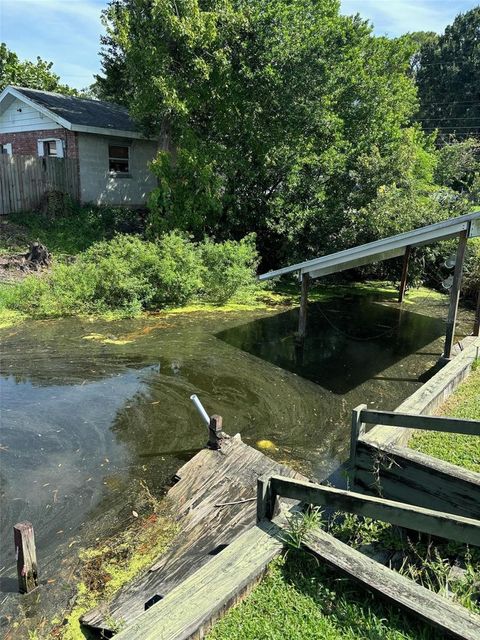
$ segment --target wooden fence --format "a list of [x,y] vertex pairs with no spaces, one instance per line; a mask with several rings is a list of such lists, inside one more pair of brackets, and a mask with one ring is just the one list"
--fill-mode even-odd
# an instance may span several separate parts
[[69,195],[74,201],[79,199],[79,183],[78,160],[66,158],[55,158],[18,155],[14,156],[0,155],[0,214],[6,214],[21,211],[32,211],[39,207],[46,192],[57,191]]
[[366,424],[376,424],[377,437],[383,428],[431,430],[435,431],[480,436],[480,421],[403,413],[368,410],[366,405],[361,405],[352,411],[351,453],[350,458],[350,481],[352,486],[366,493],[384,496],[390,499],[449,512],[462,516],[480,518],[480,474],[468,470],[421,453],[407,447],[376,441],[366,433]]
[[[424,620],[448,636],[463,640],[477,640],[480,621],[479,616],[420,585],[344,543],[320,528],[310,528],[302,537],[300,543],[302,548],[376,594]],[[408,528],[474,545],[480,546],[480,520],[385,499],[356,493],[289,478],[269,474],[258,479],[257,490],[257,518],[259,525],[274,516],[277,497],[283,497],[299,501],[304,505],[319,505],[334,510],[361,515]]]

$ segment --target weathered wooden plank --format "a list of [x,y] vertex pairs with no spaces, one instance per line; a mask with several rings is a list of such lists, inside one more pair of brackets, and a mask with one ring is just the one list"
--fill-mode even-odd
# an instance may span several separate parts
[[269,562],[282,551],[283,544],[278,535],[279,529],[274,523],[264,522],[247,530],[219,554],[178,586],[162,600],[143,613],[129,626],[114,637],[119,640],[185,640],[197,634],[201,637],[222,612],[244,594],[263,574]]
[[[450,395],[468,374],[477,355],[476,341],[474,340],[457,356],[447,364],[426,383],[394,410],[398,412],[420,414],[432,414]],[[406,445],[412,433],[411,429],[383,426],[378,425],[368,430],[363,439],[381,446],[400,445]]]
[[400,526],[417,530],[426,533],[470,544],[480,546],[480,521],[474,519],[434,510],[418,506],[366,495],[294,479],[274,475],[270,480],[272,495],[285,497],[299,501],[303,503],[329,507],[337,510],[377,519]]
[[468,435],[473,435],[480,436],[480,420],[464,419],[424,415],[406,413],[364,409],[361,413],[360,419],[365,423],[396,427],[454,433]]
[[14,536],[15,552],[17,564],[17,571],[19,588],[19,592],[23,594],[28,593],[35,589],[38,585],[38,569],[33,525],[29,522],[22,522],[14,525]]
[[[278,463],[242,442],[239,436],[223,441],[220,451],[203,449],[176,473],[180,479],[168,492],[167,499],[172,506],[172,512],[177,514],[180,531],[171,548],[147,571],[124,588],[108,606],[97,607],[81,618],[84,624],[110,631],[116,620],[124,621],[128,624],[145,609],[145,604],[155,597],[163,598],[195,571],[208,562],[223,548],[228,548],[238,536],[256,523],[256,501],[257,479],[266,474],[271,475],[277,473],[288,476],[301,477],[298,473]],[[230,502],[237,503],[221,507],[217,505]]]
[[420,453],[405,447],[382,447],[370,442],[360,439],[357,444],[356,457],[355,488],[374,495],[381,495],[392,500],[398,501],[472,518],[480,519],[480,475],[468,470]]
[[303,543],[305,549],[371,591],[387,599],[452,637],[464,640],[477,640],[480,636],[480,616],[471,613],[466,609],[423,587],[348,546],[322,530],[318,529],[307,534]]

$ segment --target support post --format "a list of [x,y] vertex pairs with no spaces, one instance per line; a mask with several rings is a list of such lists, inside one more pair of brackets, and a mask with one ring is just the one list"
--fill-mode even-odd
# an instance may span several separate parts
[[36,553],[34,532],[32,524],[28,522],[24,522],[14,525],[14,538],[17,567],[19,593],[25,594],[30,592],[38,586],[38,573]]
[[209,438],[207,444],[207,448],[214,450],[220,449],[221,444],[221,440],[223,436],[222,430],[223,418],[218,415],[213,415],[210,417],[209,432]]
[[308,294],[310,282],[310,277],[308,273],[303,273],[301,280],[301,297],[299,315],[298,338],[303,339],[306,334],[307,315],[308,299]]
[[473,335],[476,336],[480,336],[480,289],[477,296],[477,302],[475,316],[473,331]]
[[460,234],[456,257],[456,260],[453,281],[450,293],[450,303],[447,322],[445,346],[443,357],[446,360],[450,359],[453,346],[460,291],[466,249],[468,237],[468,231],[465,231]]
[[275,504],[275,495],[273,494],[269,474],[257,478],[257,523],[259,523],[265,519],[270,519],[273,517]]
[[408,245],[405,250],[403,261],[402,273],[400,286],[399,293],[398,302],[401,303],[404,301],[407,284],[408,270],[410,257],[412,248]]
[[350,461],[349,462],[350,470],[349,477],[351,486],[353,487],[355,483],[356,463],[356,450],[359,437],[365,433],[365,423],[362,422],[361,415],[362,411],[367,410],[367,404],[361,404],[352,410],[351,425]]

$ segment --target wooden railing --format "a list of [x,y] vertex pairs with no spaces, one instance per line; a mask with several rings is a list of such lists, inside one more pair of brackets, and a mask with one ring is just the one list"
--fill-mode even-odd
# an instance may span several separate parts
[[379,520],[425,533],[480,546],[480,520],[469,518],[403,503],[303,481],[273,475],[258,479],[257,492],[257,520],[271,519],[274,513],[277,497],[291,498],[305,504],[321,506]]

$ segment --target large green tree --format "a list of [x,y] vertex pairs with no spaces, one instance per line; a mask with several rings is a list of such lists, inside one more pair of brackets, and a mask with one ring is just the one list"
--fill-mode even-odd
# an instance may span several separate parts
[[6,43],[0,43],[0,92],[8,85],[13,85],[68,94],[77,92],[60,82],[60,77],[52,71],[53,62],[44,61],[38,56],[35,62],[20,59],[17,54],[7,48]]
[[222,237],[239,237],[256,230],[264,257],[274,253],[276,262],[282,253],[306,255],[334,249],[355,241],[355,214],[374,200],[383,184],[404,188],[432,180],[433,171],[430,141],[417,129],[407,128],[417,107],[415,86],[408,72],[414,47],[410,41],[374,37],[368,24],[358,16],[341,16],[338,0],[138,0],[113,0],[104,15],[107,33],[103,43],[104,78],[97,83],[104,97],[125,101],[146,131],[168,140],[168,150],[160,154],[153,166],[160,184],[151,196],[151,220],[154,231],[178,226],[200,236],[207,233]]
[[420,101],[419,117],[425,130],[429,131],[438,129],[443,139],[447,139],[451,136],[462,138],[480,134],[480,6],[459,15],[440,37],[427,40],[420,49],[416,77]]

